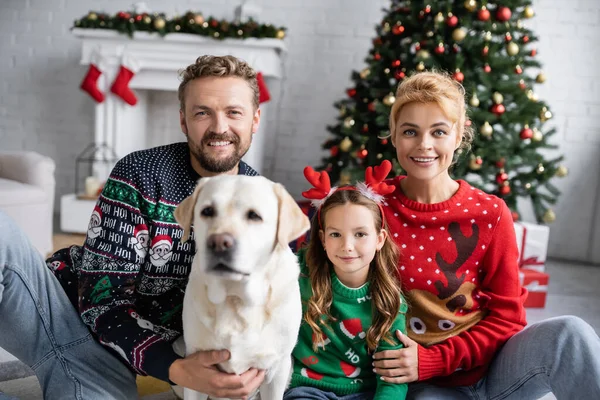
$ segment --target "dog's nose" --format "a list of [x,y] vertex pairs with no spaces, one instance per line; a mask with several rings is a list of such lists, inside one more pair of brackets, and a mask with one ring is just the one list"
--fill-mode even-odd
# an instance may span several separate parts
[[209,249],[215,252],[228,252],[232,251],[235,246],[235,240],[233,236],[227,233],[221,234],[214,234],[210,236],[207,241],[207,245]]

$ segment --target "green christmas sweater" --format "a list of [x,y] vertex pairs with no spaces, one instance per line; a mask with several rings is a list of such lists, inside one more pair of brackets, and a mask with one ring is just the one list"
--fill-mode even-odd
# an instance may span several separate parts
[[[301,325],[298,341],[293,352],[293,372],[290,387],[309,386],[336,393],[338,396],[371,391],[375,391],[375,399],[386,399],[403,400],[406,396],[407,384],[395,384],[384,382],[373,371],[372,354],[369,354],[365,338],[372,321],[372,310],[371,297],[368,283],[357,289],[347,288],[332,272],[332,281],[333,299],[330,311],[335,320],[321,326],[325,339],[318,344],[318,352],[313,351],[314,332],[304,320]],[[401,307],[390,331],[392,335],[393,345],[383,340],[379,344],[378,351],[403,348],[394,333],[397,329],[406,334],[405,314],[407,310],[406,302],[402,299]],[[308,300],[313,295],[303,248],[298,255],[301,267],[300,286],[304,315]]]
[[[111,172],[91,216],[85,244],[60,250],[47,260],[47,265],[52,269],[71,300],[98,341],[119,356],[131,369],[140,374],[153,376],[166,381],[169,367],[179,356],[173,351],[171,343],[182,334],[182,308],[184,293],[195,251],[194,233],[186,243],[181,242],[183,232],[173,215],[176,206],[192,193],[200,177],[191,166],[189,146],[184,142],[131,153],[120,160]],[[241,161],[238,173],[242,175],[259,175],[254,170]]]

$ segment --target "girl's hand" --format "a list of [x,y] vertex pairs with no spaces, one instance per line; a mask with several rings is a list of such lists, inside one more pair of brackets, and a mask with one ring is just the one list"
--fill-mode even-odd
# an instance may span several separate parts
[[396,335],[405,347],[397,350],[387,350],[375,353],[373,357],[374,361],[374,372],[380,375],[385,382],[394,383],[406,383],[413,382],[418,380],[418,344],[407,336],[397,330]]

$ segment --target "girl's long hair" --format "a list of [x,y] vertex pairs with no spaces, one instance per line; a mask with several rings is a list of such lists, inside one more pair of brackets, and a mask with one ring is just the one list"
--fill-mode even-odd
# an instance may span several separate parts
[[[321,324],[326,325],[330,322],[334,322],[335,318],[329,313],[332,302],[331,264],[319,236],[320,222],[324,230],[325,216],[331,208],[347,204],[354,204],[366,207],[372,212],[376,230],[381,229],[383,216],[378,205],[355,190],[337,190],[325,202],[321,207],[319,220],[319,213],[315,213],[311,226],[310,241],[307,248],[306,261],[312,288],[312,296],[308,301],[305,319],[314,332],[313,350],[318,352],[318,344],[323,341],[323,334]],[[389,235],[387,223],[383,223],[384,229],[388,232],[388,236],[381,250],[377,252],[370,266],[368,277],[372,307],[372,323],[366,334],[366,340],[369,351],[374,352],[380,340],[384,340],[391,344],[394,343],[389,332],[394,321],[399,313],[401,302],[401,284],[399,275],[397,271],[399,252],[398,248]]]

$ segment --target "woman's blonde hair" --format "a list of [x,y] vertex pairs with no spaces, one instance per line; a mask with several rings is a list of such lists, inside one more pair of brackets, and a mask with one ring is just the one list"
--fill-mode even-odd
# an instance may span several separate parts
[[[366,334],[366,340],[369,351],[375,351],[379,342],[384,340],[392,344],[392,338],[389,332],[394,321],[397,317],[401,303],[401,284],[397,270],[399,254],[398,247],[388,235],[381,250],[377,252],[370,266],[368,277],[372,306],[372,323]],[[331,275],[332,267],[319,236],[320,226],[318,212],[313,218],[310,235],[311,239],[308,245],[306,256],[306,261],[312,288],[312,296],[308,301],[305,319],[313,331],[315,338],[313,345],[314,351],[318,351],[318,345],[323,339],[321,324],[327,324],[336,320],[330,313],[330,308],[333,301]],[[320,220],[322,224],[322,229],[325,229],[325,217],[328,211],[335,207],[350,204],[360,205],[366,207],[371,211],[374,218],[375,227],[378,231],[382,227],[389,232],[378,205],[373,201],[365,197],[356,190],[337,190],[325,201],[320,210]]]
[[256,71],[247,63],[231,55],[221,56],[204,55],[197,58],[195,62],[180,72],[180,76],[181,82],[178,89],[178,97],[180,104],[180,109],[185,112],[185,89],[188,83],[195,79],[205,77],[238,77],[243,79],[247,82],[253,93],[253,104],[255,111],[259,106],[259,90],[256,75]]
[[470,123],[467,127],[467,110],[464,87],[447,73],[434,71],[426,71],[417,73],[407,78],[398,86],[395,97],[396,99],[391,110],[389,120],[390,135],[394,135],[398,116],[402,109],[406,104],[414,102],[421,103],[436,103],[442,110],[447,117],[454,123],[457,128],[457,134],[461,135],[461,142],[459,148],[464,152],[469,152],[474,136],[474,130]]

